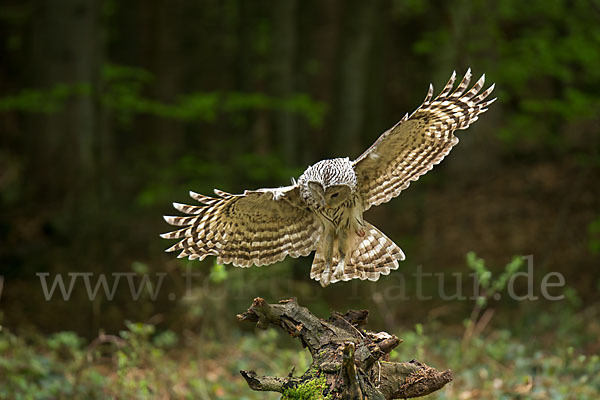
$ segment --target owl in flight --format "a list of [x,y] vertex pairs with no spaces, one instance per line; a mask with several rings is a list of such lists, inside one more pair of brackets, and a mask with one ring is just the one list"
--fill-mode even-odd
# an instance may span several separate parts
[[471,75],[470,68],[455,90],[456,72],[434,100],[432,84],[422,105],[410,115],[406,115],[390,129],[382,134],[373,145],[354,161],[347,158],[326,159],[308,167],[298,180],[286,187],[248,190],[241,194],[231,194],[215,189],[216,198],[190,192],[191,197],[202,205],[187,205],[174,203],[174,207],[188,216],[164,216],[168,223],[182,228],[160,236],[180,241],[165,251],[180,251],[178,257],[201,260],[210,255],[217,256],[217,262],[242,267],[269,265],[282,260],[288,255],[295,258],[316,251],[309,276],[324,285],[356,278],[374,281],[398,268],[398,260],[405,260],[405,255],[397,245],[378,229],[363,219],[363,213],[370,208],[389,201],[441,161],[460,140],[453,134],[455,130],[468,128],[495,99],[485,101],[495,85],[480,93],[485,81],[485,74],[468,91]]

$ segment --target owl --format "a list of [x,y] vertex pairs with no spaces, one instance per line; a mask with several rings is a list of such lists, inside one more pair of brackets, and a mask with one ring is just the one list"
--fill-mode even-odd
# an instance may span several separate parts
[[456,72],[434,100],[432,84],[423,103],[410,115],[406,114],[402,119],[378,138],[374,144],[355,160],[347,158],[326,159],[308,167],[298,180],[285,187],[247,190],[242,194],[231,194],[215,189],[216,198],[190,192],[190,196],[201,204],[189,205],[174,203],[174,207],[187,216],[164,216],[167,223],[181,228],[160,236],[180,240],[166,251],[179,251],[178,257],[201,260],[208,256],[216,256],[219,263],[243,267],[268,265],[282,260],[287,256],[294,257],[307,256],[315,250],[310,276],[324,287],[332,283],[355,278],[374,281],[396,269],[405,256],[401,248],[374,226],[364,220],[363,213],[370,208],[389,201],[441,161],[459,141],[453,131],[468,128],[495,99],[485,100],[493,90],[494,84],[481,93],[485,80],[485,74],[468,90],[471,74],[470,68],[455,89]]

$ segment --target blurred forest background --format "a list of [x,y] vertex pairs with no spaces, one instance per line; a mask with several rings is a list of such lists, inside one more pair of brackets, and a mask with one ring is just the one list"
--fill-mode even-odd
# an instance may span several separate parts
[[[600,2],[596,0],[360,1],[241,1],[3,0],[0,4],[0,328],[0,398],[27,393],[50,397],[266,398],[248,391],[237,372],[241,367],[281,375],[310,361],[294,342],[269,331],[260,334],[235,322],[235,314],[244,311],[257,295],[273,301],[293,296],[324,318],[330,310],[371,309],[370,329],[384,329],[404,339],[397,357],[416,357],[437,367],[455,369],[456,382],[437,398],[598,398],[600,391],[600,91]],[[345,282],[324,289],[308,279],[311,257],[245,270],[215,265],[212,258],[199,262],[182,261],[162,251],[170,245],[157,235],[170,229],[160,216],[174,214],[170,202],[188,202],[187,190],[208,194],[216,187],[236,194],[246,189],[286,185],[312,162],[337,156],[356,157],[397,120],[420,105],[431,81],[438,94],[454,69],[461,77],[468,67],[496,85],[497,102],[469,130],[458,132],[461,142],[441,164],[390,203],[370,210],[365,217],[401,246],[408,257],[399,270],[377,282]],[[514,301],[507,297],[483,303],[441,299],[435,278],[424,281],[423,293],[434,298],[419,302],[412,273],[446,273],[446,294],[457,293],[453,273],[497,276],[516,255],[534,255],[535,295],[545,274],[556,270],[565,276],[562,301]],[[156,273],[167,273],[156,300],[145,291],[134,301],[124,279],[111,300],[102,293],[90,300],[82,282],[76,283],[68,302],[57,293],[47,302],[37,273],[49,273],[48,283],[61,273],[68,285],[68,272],[105,273],[136,272],[157,281]],[[190,297],[182,274],[190,269],[195,273]],[[400,274],[405,277],[407,301],[399,296]],[[486,260],[486,267],[473,256],[465,258],[469,250]],[[466,296],[473,292],[472,281],[464,281]]]

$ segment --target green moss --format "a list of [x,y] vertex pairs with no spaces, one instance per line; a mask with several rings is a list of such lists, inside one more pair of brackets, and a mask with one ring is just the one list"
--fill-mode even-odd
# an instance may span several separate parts
[[327,386],[325,377],[323,376],[318,378],[308,380],[294,388],[287,388],[283,393],[282,400],[326,400],[333,399],[331,395],[324,396],[323,393]]

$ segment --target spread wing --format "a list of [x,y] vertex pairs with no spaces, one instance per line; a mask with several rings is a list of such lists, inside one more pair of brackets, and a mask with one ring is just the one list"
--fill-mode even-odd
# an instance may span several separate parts
[[365,209],[384,203],[397,196],[414,181],[430,170],[443,159],[458,142],[458,138],[453,134],[455,130],[468,128],[487,108],[495,99],[484,101],[493,90],[494,84],[481,93],[485,80],[484,74],[470,90],[466,91],[471,79],[470,68],[457,88],[452,92],[457,73],[453,73],[450,79],[439,96],[432,100],[433,88],[431,84],[426,98],[422,105],[409,116],[408,114],[394,126],[379,137],[377,141],[354,162],[359,188]]
[[320,234],[320,225],[312,212],[303,203],[296,185],[275,189],[261,189],[254,191],[246,191],[240,195],[229,194],[215,189],[216,198],[190,192],[191,197],[203,204],[194,206],[174,203],[174,207],[189,216],[178,217],[164,216],[165,220],[172,225],[184,228],[161,235],[165,239],[180,239],[180,241],[165,251],[180,251],[179,258],[202,259],[209,255],[217,256],[217,262],[243,267],[266,265],[282,260],[288,255],[292,257],[306,256],[313,250]]

